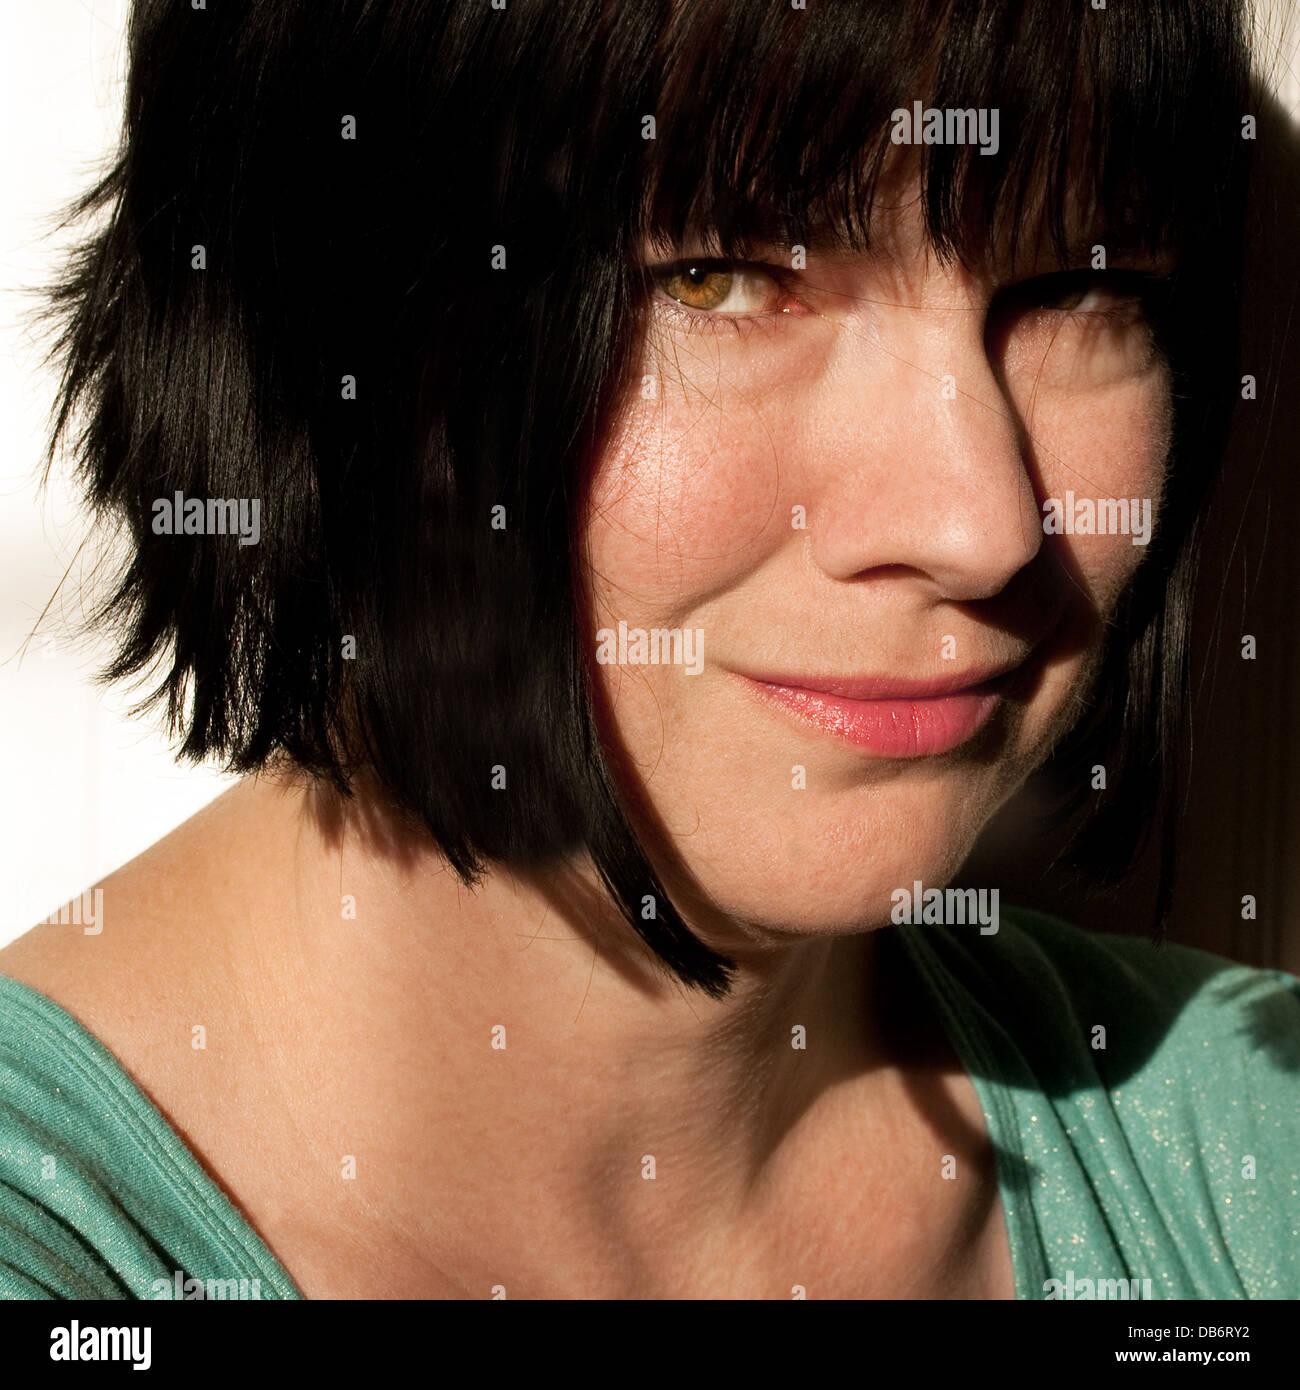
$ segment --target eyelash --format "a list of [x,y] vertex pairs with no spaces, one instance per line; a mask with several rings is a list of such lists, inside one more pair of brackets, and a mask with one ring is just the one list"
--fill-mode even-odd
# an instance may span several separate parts
[[[1122,269],[1110,271],[1086,269],[1050,272],[999,290],[990,305],[989,314],[1018,303],[1022,310],[1061,314],[1081,320],[1123,320],[1131,319],[1135,302],[1140,316],[1155,325],[1169,285],[1168,278],[1147,272]],[[713,258],[688,258],[646,268],[657,310],[688,333],[732,331],[739,333],[759,327],[773,329],[785,309],[743,314],[727,314],[692,308],[671,297],[662,288],[663,282],[692,268],[715,271],[746,271],[769,278],[784,296],[794,276],[784,268],[766,262]],[[1041,299],[1062,298],[1080,287],[1085,295],[1098,288],[1112,288],[1125,303],[1113,309],[1054,309],[1050,302],[1033,302]]]
[[[995,297],[989,312],[1008,305],[1043,312],[1057,312],[1080,318],[1100,318],[1123,319],[1130,317],[1135,304],[1144,318],[1155,320],[1164,304],[1169,285],[1168,279],[1148,272],[1125,269],[1108,271],[1087,269],[1052,272],[1006,288]],[[1092,309],[1054,309],[1049,301],[1081,290],[1085,296],[1097,289],[1109,290],[1121,302],[1118,308]]]
[[749,272],[771,280],[782,297],[787,293],[792,273],[781,267],[766,262],[723,258],[685,258],[673,262],[648,266],[646,272],[657,310],[689,333],[733,331],[739,334],[758,328],[772,329],[785,310],[779,309],[764,312],[722,314],[715,311],[694,309],[671,297],[662,288],[663,282],[690,269],[713,271]]

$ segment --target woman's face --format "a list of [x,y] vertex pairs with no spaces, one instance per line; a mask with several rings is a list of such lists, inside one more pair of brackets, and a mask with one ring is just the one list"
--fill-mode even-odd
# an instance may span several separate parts
[[[660,277],[638,376],[592,482],[584,541],[590,565],[591,643],[604,719],[653,826],[706,899],[758,939],[859,929],[888,922],[894,889],[950,882],[985,824],[1076,719],[1098,658],[1102,625],[1146,552],[1131,533],[1157,514],[1169,436],[1169,371],[1123,276],[1044,280],[1047,261],[973,271],[940,265],[926,246],[914,195],[875,217],[869,255],[807,249],[805,266],[794,270],[790,248],[756,252],[774,271],[701,261]],[[1066,534],[1045,534],[1043,504],[1057,499]],[[1125,499],[1094,509],[1112,534],[1081,534],[1098,499]]]

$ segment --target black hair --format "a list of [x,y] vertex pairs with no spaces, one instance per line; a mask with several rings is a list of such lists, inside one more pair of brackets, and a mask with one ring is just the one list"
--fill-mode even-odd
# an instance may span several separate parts
[[[1060,756],[1077,761],[1108,744],[1111,781],[1080,844],[1110,873],[1130,857],[1178,733],[1194,517],[1227,432],[1235,269],[1245,174],[1246,24],[1235,0],[1147,0],[1105,8],[1019,0],[764,0],[267,0],[193,8],[177,0],[137,0],[130,21],[124,140],[112,166],[71,215],[103,214],[50,294],[63,373],[49,451],[70,434],[89,504],[130,528],[131,554],[97,617],[120,633],[106,680],[148,674],[184,756],[247,772],[284,758],[345,792],[366,766],[469,883],[492,861],[532,864],[584,847],[632,927],[680,979],[720,996],[733,965],[688,931],[642,848],[594,714],[573,541],[586,478],[618,407],[644,329],[639,247],[698,240],[731,255],[756,235],[826,232],[864,246],[895,107],[999,108],[1002,148],[990,158],[971,145],[924,147],[921,186],[928,235],[941,255],[964,255],[1042,209],[1053,238],[1063,242],[1066,195],[1084,195],[1089,231],[1181,250],[1168,343],[1176,384],[1175,466],[1159,534],[1114,624],[1098,708]],[[180,491],[185,497],[261,499],[259,543],[218,536],[188,545],[152,531],[153,504]]]

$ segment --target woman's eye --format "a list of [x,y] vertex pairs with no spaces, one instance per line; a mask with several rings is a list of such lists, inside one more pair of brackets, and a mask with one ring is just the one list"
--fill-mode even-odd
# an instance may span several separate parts
[[1048,306],[1065,311],[1071,311],[1079,309],[1083,306],[1085,300],[1098,299],[1098,303],[1087,307],[1101,307],[1100,298],[1096,293],[1094,288],[1077,287],[1071,290],[1066,291],[1058,298],[1056,302]]
[[1073,271],[1046,275],[1005,288],[992,303],[985,332],[988,356],[1012,377],[1028,371],[1037,386],[1078,389],[1109,384],[1150,369],[1160,350],[1160,323],[1169,281],[1142,272],[1124,271],[1105,272]]
[[662,293],[682,306],[695,311],[724,314],[750,314],[771,311],[779,297],[779,286],[772,276],[754,267],[722,262],[684,262],[655,274],[655,280]]
[[1103,284],[1093,282],[1086,284],[1076,284],[1048,294],[1038,300],[1037,307],[1064,312],[1100,312],[1109,310],[1127,302],[1132,303],[1132,298],[1117,294]]
[[1143,313],[1164,282],[1153,276],[1138,272],[1094,272],[1082,271],[1047,275],[1014,287],[1006,292],[1010,306],[1060,312],[1103,313],[1130,310],[1137,314]]

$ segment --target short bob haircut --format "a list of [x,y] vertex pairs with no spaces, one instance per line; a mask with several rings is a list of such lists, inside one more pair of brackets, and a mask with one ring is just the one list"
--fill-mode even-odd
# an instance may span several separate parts
[[[194,8],[180,0],[137,0],[131,19],[124,139],[114,163],[68,214],[95,218],[48,295],[62,377],[46,466],[69,443],[90,507],[131,530],[130,556],[94,619],[119,635],[107,679],[146,677],[184,756],[246,772],[289,761],[346,793],[366,767],[469,884],[493,861],[524,865],[585,848],[626,919],[677,978],[719,997],[734,966],[691,933],[652,868],[596,717],[575,544],[586,482],[620,404],[645,331],[645,242],[739,256],[758,238],[868,245],[872,202],[896,107],[999,108],[1001,148],[923,147],[923,217],[933,249],[949,265],[1036,229],[1067,259],[1067,199],[1080,198],[1087,241],[1178,251],[1158,330],[1176,383],[1172,469],[1159,532],[1112,625],[1097,698],[1051,764],[1078,829],[1075,862],[1113,883],[1137,855],[1161,787],[1179,769],[1196,519],[1226,440],[1234,376],[1250,86],[1247,23],[1236,0],[1145,0],[1103,8],[1030,0],[520,0],[256,0]],[[154,501],[175,496],[259,500],[260,541],[154,534]],[[1110,789],[1094,796],[1081,769],[1104,760]]]

